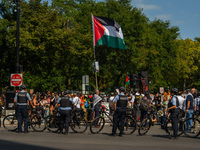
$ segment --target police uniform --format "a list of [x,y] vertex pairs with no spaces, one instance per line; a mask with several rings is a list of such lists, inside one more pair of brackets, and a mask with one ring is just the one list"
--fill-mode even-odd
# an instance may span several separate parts
[[59,98],[58,102],[60,105],[60,114],[61,116],[60,121],[60,125],[59,130],[60,128],[60,133],[62,133],[63,129],[64,121],[65,123],[65,134],[68,134],[69,126],[71,119],[71,113],[72,107],[74,102],[73,102],[72,98],[68,97],[70,96],[65,95],[64,97]]
[[22,124],[24,119],[24,132],[28,132],[28,115],[27,100],[29,100],[30,102],[31,99],[29,94],[23,90],[20,92],[16,93],[14,100],[18,101],[17,102],[17,109],[16,114],[17,112],[18,126],[18,132],[21,133],[22,131]]
[[178,131],[178,123],[179,117],[178,117],[180,112],[179,103],[178,99],[176,95],[174,95],[171,100],[171,102],[170,102],[172,106],[176,106],[177,107],[172,110],[171,111],[172,126],[173,130],[173,134],[174,138],[177,138],[178,134],[177,135]]
[[117,95],[114,100],[114,102],[117,102],[116,111],[114,112],[113,119],[113,124],[112,135],[115,135],[116,133],[117,128],[119,120],[121,122],[120,133],[119,135],[122,135],[124,130],[125,121],[126,113],[126,109],[128,102],[128,98],[124,93],[120,93],[120,95]]

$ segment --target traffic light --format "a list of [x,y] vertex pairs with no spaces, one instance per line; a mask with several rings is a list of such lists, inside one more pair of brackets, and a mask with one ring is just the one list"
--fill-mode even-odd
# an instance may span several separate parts
[[140,80],[138,74],[131,74],[130,77],[130,84],[131,88],[139,88],[140,86]]
[[145,85],[148,86],[149,82],[148,81],[148,71],[144,71],[142,72],[141,73],[141,79],[144,80]]

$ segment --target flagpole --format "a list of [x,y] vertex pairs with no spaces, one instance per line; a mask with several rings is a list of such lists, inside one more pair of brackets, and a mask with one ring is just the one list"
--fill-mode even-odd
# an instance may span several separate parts
[[91,12],[92,17],[92,21],[93,35],[93,44],[94,56],[94,60],[95,72],[95,76],[96,86],[96,90],[98,90],[98,84],[97,77],[97,73],[95,64],[96,60],[95,49],[95,38],[94,34],[95,36],[94,31],[94,24],[93,15]]

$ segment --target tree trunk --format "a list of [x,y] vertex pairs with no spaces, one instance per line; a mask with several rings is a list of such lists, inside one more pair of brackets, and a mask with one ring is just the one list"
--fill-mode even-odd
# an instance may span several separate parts
[[186,79],[184,78],[183,91],[183,93],[186,89]]

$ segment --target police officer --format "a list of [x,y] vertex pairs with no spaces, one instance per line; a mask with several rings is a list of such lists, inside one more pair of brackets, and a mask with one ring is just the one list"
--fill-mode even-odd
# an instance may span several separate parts
[[171,91],[172,98],[169,103],[168,106],[168,110],[170,110],[171,114],[172,124],[173,132],[173,136],[175,140],[178,136],[177,134],[178,132],[178,122],[179,116],[178,118],[180,110],[179,105],[179,101],[176,95],[178,94],[178,89],[176,88],[172,88]]
[[[62,133],[66,135],[68,134],[69,126],[71,119],[71,113],[73,106],[74,108],[74,103],[71,97],[70,96],[70,91],[68,90],[64,92],[64,96],[58,99],[58,101],[56,105],[56,107],[59,103],[60,107],[60,113],[61,117],[60,121],[59,134],[63,134]],[[65,132],[63,132],[63,131],[64,121],[65,123]]]
[[18,133],[22,133],[22,125],[24,119],[24,133],[28,133],[28,112],[27,103],[29,99],[29,101],[31,100],[30,95],[24,90],[26,90],[26,86],[25,85],[21,85],[20,87],[21,91],[17,93],[16,94],[14,98],[14,104],[15,102],[17,106],[16,110],[18,122]]
[[116,136],[116,132],[118,123],[119,121],[121,122],[120,126],[121,124],[119,136],[123,136],[124,127],[125,121],[126,111],[126,107],[128,107],[128,97],[124,94],[125,90],[125,88],[124,87],[120,87],[119,92],[120,90],[120,94],[115,97],[114,102],[114,112],[115,110],[113,117],[113,125],[112,132],[111,136]]

